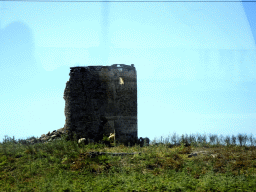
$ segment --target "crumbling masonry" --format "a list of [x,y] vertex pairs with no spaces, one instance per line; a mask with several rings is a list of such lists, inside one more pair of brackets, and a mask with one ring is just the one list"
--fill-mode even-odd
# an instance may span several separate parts
[[102,66],[70,67],[70,78],[66,85],[64,93],[65,107],[65,115],[66,119],[64,129],[68,136],[68,138],[73,138],[75,132],[77,136],[77,139],[84,138],[89,138],[97,142],[103,139],[103,134],[107,136],[111,133],[115,133],[115,139],[117,142],[127,144],[129,141],[132,146],[137,140],[137,76],[134,64],[129,65],[121,64],[115,64],[110,66]]

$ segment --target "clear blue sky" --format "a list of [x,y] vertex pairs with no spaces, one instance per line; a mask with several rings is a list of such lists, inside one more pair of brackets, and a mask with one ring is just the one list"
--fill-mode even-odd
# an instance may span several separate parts
[[175,131],[178,136],[185,134],[207,134],[215,134],[225,136],[237,135],[238,133],[256,136],[256,107],[255,102],[256,74],[256,60],[255,39],[256,35],[255,2],[116,2],[81,2],[77,3],[61,2],[7,2],[0,1],[0,138],[2,143],[5,135],[19,139],[25,139],[32,136],[38,137],[49,132],[63,127],[65,123],[64,107],[65,103],[63,96],[66,83],[69,79],[70,67],[76,66],[124,64],[135,65],[137,72],[138,104],[138,137],[147,137],[151,139],[171,136]]

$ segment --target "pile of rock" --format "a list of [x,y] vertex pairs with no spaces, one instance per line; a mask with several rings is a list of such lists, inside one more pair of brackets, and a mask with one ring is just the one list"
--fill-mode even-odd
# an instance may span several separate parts
[[149,143],[150,141],[148,137],[143,138],[141,137],[137,140],[137,144],[141,146],[139,147],[143,147],[144,145],[144,140],[146,142],[146,146],[149,146]]
[[55,130],[51,132],[50,131],[46,134],[42,134],[40,138],[35,138],[24,140],[23,140],[18,141],[22,144],[32,144],[32,145],[36,143],[47,143],[52,141],[56,139],[60,139],[62,134],[63,136],[65,133],[64,128],[61,128],[56,131],[57,130]]

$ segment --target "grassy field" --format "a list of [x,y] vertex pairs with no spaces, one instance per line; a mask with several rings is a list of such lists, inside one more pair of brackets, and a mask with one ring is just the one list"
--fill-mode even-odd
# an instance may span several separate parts
[[[45,192],[49,192],[56,191],[60,192],[83,191],[129,191],[133,192],[138,191],[222,191],[256,191],[256,148],[254,147],[255,139],[239,134],[237,138],[233,135],[222,140],[215,135],[209,136],[210,140],[206,143],[206,136],[189,136],[177,138],[175,134],[170,138],[165,139],[165,142],[156,142],[156,139],[148,146],[141,147],[136,145],[132,147],[116,144],[115,147],[107,147],[103,144],[97,144],[79,145],[73,141],[65,141],[64,136],[61,140],[57,140],[48,143],[26,144],[21,144],[22,140],[16,141],[10,138],[5,138],[3,143],[0,143],[0,191],[19,191],[30,192],[34,191]],[[92,151],[105,152],[124,152],[128,153],[137,152],[141,152],[141,154],[122,156],[101,155],[91,158],[85,153]],[[209,155],[188,157],[188,154],[204,147],[222,155],[214,158]],[[251,142],[251,146],[244,146],[247,140]],[[175,145],[178,143],[182,145]]]

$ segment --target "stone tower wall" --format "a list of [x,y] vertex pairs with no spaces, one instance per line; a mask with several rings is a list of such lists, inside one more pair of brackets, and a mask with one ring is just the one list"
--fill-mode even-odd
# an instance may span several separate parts
[[134,143],[137,139],[137,77],[134,65],[115,64],[110,66],[98,66],[76,67],[71,67],[70,78],[66,85],[64,93],[66,122],[65,123],[64,129],[71,138],[75,132],[78,138],[90,138],[97,142],[103,138],[103,134],[109,136],[110,134],[115,132],[116,135],[115,140],[121,143],[128,143],[126,142]]

